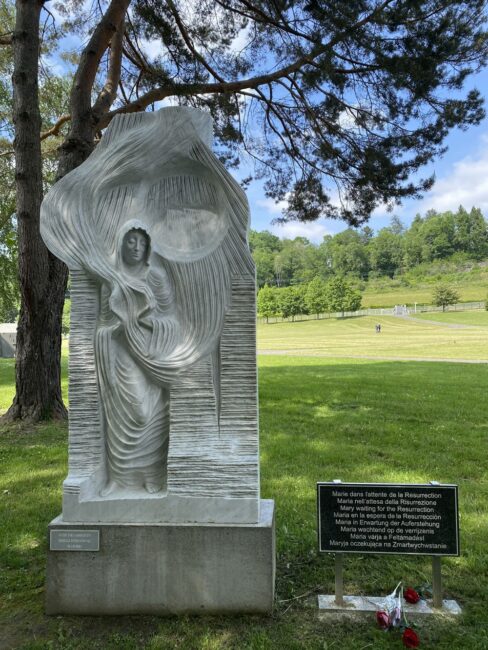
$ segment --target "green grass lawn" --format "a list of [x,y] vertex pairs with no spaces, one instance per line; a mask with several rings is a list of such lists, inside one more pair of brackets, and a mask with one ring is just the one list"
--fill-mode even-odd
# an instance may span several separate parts
[[[150,649],[261,650],[275,649],[352,650],[403,648],[399,636],[378,631],[372,615],[317,617],[316,594],[333,592],[333,556],[317,554],[315,482],[339,478],[345,481],[400,482],[426,482],[431,480],[459,483],[462,556],[443,559],[444,596],[456,599],[463,608],[463,616],[453,619],[437,615],[417,620],[423,648],[441,650],[486,650],[488,646],[488,566],[486,541],[488,537],[488,399],[488,375],[485,365],[415,362],[371,361],[290,356],[260,356],[260,400],[262,497],[275,499],[277,518],[277,604],[272,617],[211,617],[162,619],[155,617],[45,617],[43,610],[47,523],[61,511],[61,483],[67,471],[66,425],[45,425],[35,429],[16,426],[2,429],[0,444],[0,649],[21,648],[27,650]],[[353,555],[345,559],[345,593],[373,595],[389,593],[401,578],[409,585],[430,581],[430,558],[405,556]],[[10,360],[0,360],[1,403],[5,409],[13,392],[13,368]],[[358,333],[366,338],[365,330],[356,323]],[[431,350],[423,347],[423,357]],[[462,330],[463,338],[471,329]]]
[[[350,356],[443,359],[488,359],[488,330],[483,326],[475,327],[459,330],[427,322],[419,322],[392,316],[381,316],[377,317],[359,317],[339,319],[312,320],[294,323],[290,322],[266,324],[258,324],[258,349],[262,351],[271,350],[277,351],[292,350],[298,354],[317,354],[342,357]],[[381,335],[375,333],[375,323],[380,323],[382,327]],[[433,319],[437,319],[438,314],[428,314]]]

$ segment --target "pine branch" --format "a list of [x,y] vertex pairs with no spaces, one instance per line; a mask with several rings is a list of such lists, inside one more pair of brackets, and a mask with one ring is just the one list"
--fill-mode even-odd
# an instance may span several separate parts
[[71,115],[65,114],[58,119],[54,126],[47,130],[41,133],[40,137],[41,141],[46,139],[51,136],[57,136],[62,126],[67,122],[71,120]]
[[180,16],[172,0],[167,0],[167,3],[174,18],[181,35],[185,43],[190,51],[194,56],[214,78],[223,83],[225,83],[224,78],[218,74],[218,73],[205,59],[196,49]]
[[93,113],[94,119],[98,121],[101,115],[107,112],[117,96],[117,88],[120,80],[123,46],[124,33],[125,23],[123,15],[116,31],[111,39],[109,65],[107,77],[103,88],[93,106]]

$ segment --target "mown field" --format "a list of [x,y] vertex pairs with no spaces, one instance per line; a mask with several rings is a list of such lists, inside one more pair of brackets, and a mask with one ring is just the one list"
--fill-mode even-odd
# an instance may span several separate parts
[[[486,365],[456,363],[263,355],[259,356],[262,496],[276,500],[277,524],[277,591],[273,617],[211,617],[163,619],[155,617],[45,617],[43,603],[47,523],[61,511],[61,483],[67,472],[66,426],[46,425],[36,428],[3,426],[0,445],[0,648],[49,649],[204,649],[383,650],[403,647],[399,636],[378,631],[372,615],[317,616],[316,594],[334,592],[333,556],[317,554],[315,498],[315,481],[427,482],[431,480],[460,484],[461,557],[443,559],[444,596],[458,600],[464,613],[454,619],[440,615],[416,620],[422,648],[441,650],[486,650],[488,646],[488,564],[486,555],[488,484],[488,374]],[[456,333],[461,356],[486,357],[486,325],[457,330],[421,322],[384,321],[382,334],[375,336],[373,320],[272,325],[260,328],[260,347],[281,344],[284,349],[312,350],[316,341],[302,348],[313,335],[336,350],[383,351],[379,339],[396,336],[397,344],[421,357],[431,356],[435,340],[429,331]],[[410,586],[430,581],[430,558],[402,556],[352,556],[345,560],[345,591],[350,594],[376,595],[389,593],[401,578]],[[13,393],[13,365],[6,359],[0,362],[0,408],[5,409]],[[331,327],[327,330],[309,329],[310,325]],[[388,353],[396,350],[392,339]],[[484,340],[485,349],[476,350]],[[468,338],[473,330],[478,338]]]
[[[298,323],[285,322],[281,323],[262,324],[258,325],[258,351],[289,351],[295,354],[318,354],[327,356],[344,357],[398,358],[461,359],[471,360],[480,359],[488,360],[488,312],[467,312],[473,319],[474,326],[463,328],[447,327],[432,321],[442,320],[443,314],[435,312],[416,319],[407,319],[393,316],[359,317],[336,319],[311,320]],[[452,321],[471,325],[468,317],[452,313]],[[376,323],[381,324],[381,333],[377,335],[375,328]],[[445,312],[444,317],[451,317]]]

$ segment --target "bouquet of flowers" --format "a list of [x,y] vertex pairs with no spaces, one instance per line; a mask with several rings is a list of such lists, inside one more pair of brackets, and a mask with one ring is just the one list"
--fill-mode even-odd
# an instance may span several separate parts
[[422,598],[416,589],[409,587],[404,590],[402,582],[399,582],[393,592],[387,596],[376,613],[376,621],[380,628],[386,631],[398,628],[402,634],[402,639],[403,645],[407,648],[418,648],[420,644],[419,637],[411,625],[408,623],[403,605],[403,600],[412,604],[416,603]]

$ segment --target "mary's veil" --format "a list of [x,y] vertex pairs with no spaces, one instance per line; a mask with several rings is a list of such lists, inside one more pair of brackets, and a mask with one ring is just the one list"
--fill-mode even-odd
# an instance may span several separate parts
[[[152,114],[120,116],[115,118],[95,151],[85,163],[63,178],[51,189],[42,206],[41,231],[47,246],[73,270],[82,270],[124,297],[129,318],[126,326],[131,352],[148,371],[163,382],[170,382],[173,376],[212,351],[217,344],[231,296],[232,275],[253,276],[254,268],[246,242],[249,211],[245,194],[209,149],[210,119],[208,115],[190,108],[167,108]],[[149,230],[153,258],[165,269],[174,288],[181,327],[179,342],[163,359],[147,359],[135,318],[134,293],[129,283],[117,269],[118,233],[126,228],[135,217]]]

